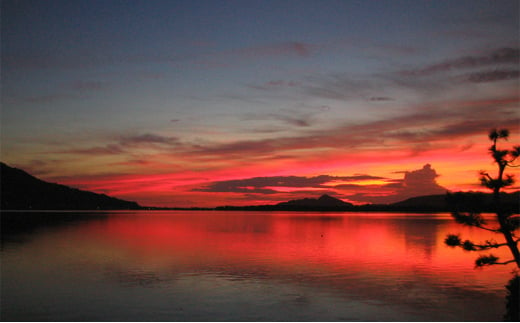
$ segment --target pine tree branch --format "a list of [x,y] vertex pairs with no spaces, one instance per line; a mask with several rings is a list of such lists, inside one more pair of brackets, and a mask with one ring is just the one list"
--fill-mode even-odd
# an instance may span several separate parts
[[496,243],[492,243],[486,240],[487,244],[482,244],[484,245],[478,244],[479,245],[475,244],[473,246],[479,249],[476,250],[478,251],[486,250],[490,249],[499,248],[505,246],[507,246],[507,243],[502,243],[500,244]]
[[485,227],[481,225],[474,225],[475,227],[485,230],[495,233],[501,233],[500,229],[494,229]]
[[501,262],[496,262],[492,264],[502,265],[506,265],[512,263],[516,262],[514,261],[516,260],[512,259],[507,261]]

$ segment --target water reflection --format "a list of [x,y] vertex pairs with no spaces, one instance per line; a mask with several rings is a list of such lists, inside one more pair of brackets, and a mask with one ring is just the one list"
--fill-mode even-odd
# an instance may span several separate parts
[[[118,212],[95,217],[88,221],[68,221],[52,227],[38,227],[22,234],[30,238],[17,245],[4,240],[2,252],[2,317],[9,319],[28,318],[31,314],[43,321],[48,314],[52,320],[74,317],[64,305],[71,306],[85,318],[101,317],[105,320],[126,320],[130,305],[134,306],[130,320],[346,320],[488,320],[500,320],[503,310],[504,285],[508,279],[511,267],[495,267],[482,270],[473,270],[474,253],[464,253],[443,246],[443,238],[449,232],[459,232],[476,240],[490,239],[489,233],[458,226],[446,215],[361,214],[226,212]],[[38,304],[28,311],[26,302]]]

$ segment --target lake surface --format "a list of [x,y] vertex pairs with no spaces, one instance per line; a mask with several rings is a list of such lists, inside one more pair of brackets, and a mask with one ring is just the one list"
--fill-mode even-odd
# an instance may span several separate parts
[[[71,212],[15,213],[20,220],[16,230],[2,226],[1,273],[1,320],[6,321],[331,321],[501,321],[505,307],[505,287],[515,266],[496,266],[476,270],[473,265],[478,253],[445,247],[443,240],[449,232],[479,241],[499,237],[482,230],[466,228],[453,222],[449,214],[345,213],[293,212],[157,211],[127,212]],[[39,218],[52,225],[27,225]]]

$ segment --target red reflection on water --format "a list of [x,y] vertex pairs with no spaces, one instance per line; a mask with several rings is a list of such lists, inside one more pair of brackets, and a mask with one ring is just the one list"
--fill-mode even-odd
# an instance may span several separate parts
[[[306,272],[335,274],[345,272],[354,272],[377,276],[390,277],[394,275],[418,275],[456,282],[461,281],[461,275],[472,275],[471,279],[485,280],[486,284],[503,285],[512,266],[473,271],[474,261],[478,254],[450,248],[444,245],[443,240],[448,233],[459,233],[465,238],[480,241],[501,238],[486,231],[462,227],[446,217],[432,217],[408,215],[385,215],[293,213],[187,212],[158,213],[112,216],[107,221],[92,223],[82,228],[82,236],[104,244],[106,248],[119,248],[148,264],[175,266],[180,268],[203,269],[221,265],[246,269],[260,266],[274,272]],[[508,258],[507,249],[492,251],[499,256]],[[405,217],[416,217],[413,222]]]

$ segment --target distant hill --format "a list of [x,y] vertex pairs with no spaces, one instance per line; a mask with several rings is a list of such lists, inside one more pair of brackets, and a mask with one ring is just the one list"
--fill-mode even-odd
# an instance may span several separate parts
[[389,207],[400,210],[412,210],[421,209],[427,211],[442,211],[450,209],[450,206],[447,200],[447,194],[440,194],[438,195],[430,195],[413,197],[408,199],[387,205]]
[[[273,205],[239,206],[224,206],[215,208],[219,210],[281,211],[341,211],[364,212],[374,212],[378,211],[385,212],[450,212],[455,210],[462,211],[493,212],[493,201],[492,194],[488,193],[474,192],[456,192],[445,194],[433,195],[413,197],[393,204],[375,204],[355,205],[327,195],[324,195],[317,199],[311,198],[307,198],[283,202]],[[516,214],[520,213],[520,191],[510,193],[502,193],[502,205],[504,209]]]
[[[386,205],[365,205],[358,208],[365,210],[372,210],[414,212],[447,212],[456,211],[494,212],[492,193],[474,192],[451,192],[451,193],[435,195],[420,196],[407,199],[406,200]],[[520,190],[512,193],[501,193],[501,200],[502,208],[513,213],[520,213]]]
[[288,202],[283,202],[273,205],[240,206],[223,206],[215,208],[218,210],[240,210],[263,211],[349,211],[353,210],[354,205],[352,204],[330,196],[325,194],[318,198],[308,198],[286,201]]
[[353,204],[352,204],[330,196],[325,194],[317,199],[312,198],[308,198],[293,200],[286,202],[282,202],[277,204],[278,207],[283,208],[308,208],[310,209],[315,208],[322,209],[326,208],[335,209],[349,209],[353,207]]
[[98,209],[103,210],[136,209],[142,208],[135,202],[127,201],[104,195],[72,188],[62,185],[43,181],[19,169],[10,167],[4,163],[0,163],[0,198],[2,210],[94,210]]

